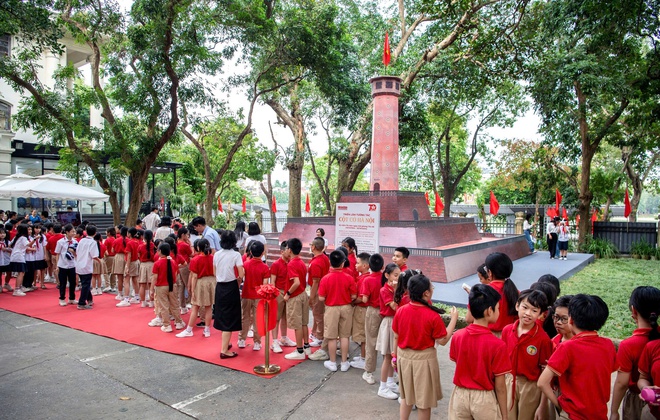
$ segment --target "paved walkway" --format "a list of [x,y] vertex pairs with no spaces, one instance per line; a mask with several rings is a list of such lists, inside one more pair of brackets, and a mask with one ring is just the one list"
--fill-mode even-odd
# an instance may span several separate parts
[[[561,280],[565,280],[595,260],[592,254],[569,254],[567,260],[550,260],[548,251],[540,251],[526,257],[513,261],[514,267],[511,278],[520,291],[526,289],[540,277],[545,274],[552,274]],[[470,286],[478,283],[479,280],[475,272],[475,274],[450,283],[434,283],[435,288],[432,300],[452,305],[463,307],[467,306],[468,295],[461,287],[464,282]]]

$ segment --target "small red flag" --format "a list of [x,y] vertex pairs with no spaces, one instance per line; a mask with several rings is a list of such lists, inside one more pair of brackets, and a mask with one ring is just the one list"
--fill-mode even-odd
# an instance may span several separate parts
[[272,197],[272,205],[271,209],[273,213],[276,213],[277,211],[277,207],[276,198],[274,194]]
[[556,191],[556,207],[557,215],[559,214],[559,210],[562,199],[563,198],[561,194],[557,188]]
[[245,213],[246,213],[247,209],[246,208],[246,197],[244,196],[242,200],[242,212]]
[[567,211],[565,207],[563,207],[562,210],[562,218],[566,220],[568,219]]
[[598,213],[597,209],[594,209],[592,214],[591,221],[594,222],[598,220]]
[[546,213],[548,217],[553,218],[559,215],[556,209],[549,206],[546,212]]
[[579,225],[580,221],[580,217],[579,213],[576,217],[576,224]]
[[308,192],[306,195],[305,208],[305,212],[310,213],[311,209],[311,205],[310,200]]
[[425,192],[425,199],[428,207],[430,204],[430,200],[428,192]]
[[628,189],[627,188],[625,192],[624,205],[624,217],[628,218],[631,213],[631,206]]
[[493,192],[494,191],[490,191],[490,214],[495,216],[498,212],[500,207],[498,202]]
[[219,212],[223,212],[223,208],[222,204],[221,199],[222,198],[218,197],[217,202],[217,208]]
[[435,206],[434,210],[437,216],[440,217],[444,209],[444,205],[438,193],[436,191],[435,196]]
[[387,32],[386,32],[384,45],[383,54],[383,63],[386,67],[390,64],[391,58],[391,54],[389,40],[389,36]]

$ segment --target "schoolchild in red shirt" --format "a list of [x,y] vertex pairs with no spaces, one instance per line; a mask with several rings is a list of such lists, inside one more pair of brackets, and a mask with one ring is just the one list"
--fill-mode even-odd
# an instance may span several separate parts
[[355,268],[357,261],[356,254],[357,256],[358,251],[356,243],[354,239],[350,237],[347,237],[342,241],[341,246],[345,247],[347,251],[347,255],[346,255],[348,263],[348,267],[350,272],[354,278],[354,279],[358,279],[358,274]]
[[382,275],[381,271],[384,265],[384,258],[379,254],[373,254],[369,259],[369,268],[371,272],[363,281],[359,288],[359,298],[367,307],[365,315],[365,361],[364,372],[361,378],[371,385],[375,383],[373,375],[376,368],[377,356],[376,345],[380,324],[382,320],[380,313],[380,297],[381,281]]
[[324,362],[324,366],[331,371],[337,371],[336,355],[337,349],[335,337],[339,337],[341,354],[341,371],[346,371],[351,367],[348,361],[349,339],[351,332],[353,313],[352,301],[357,297],[357,287],[353,277],[343,272],[342,268],[345,258],[344,254],[339,251],[333,251],[330,255],[331,268],[328,274],[321,279],[318,292],[319,300],[325,302],[324,325],[324,334],[328,339],[328,352],[330,360]]
[[[261,257],[264,252],[264,245],[258,241],[253,241],[249,250],[252,258],[245,262],[244,266],[245,274],[245,279],[242,288],[242,297],[241,301],[242,317],[242,329],[239,333],[238,338],[238,348],[246,348],[245,339],[247,336],[250,326],[256,324],[256,312],[258,303],[260,299],[257,291],[260,285],[267,284],[270,278],[270,271],[267,265],[262,261]],[[253,334],[253,350],[258,352],[261,348],[261,337],[255,327]]]
[[327,255],[322,251],[325,247],[325,243],[322,237],[315,237],[311,244],[310,248],[313,256],[309,263],[307,284],[311,287],[309,299],[309,304],[312,309],[313,319],[313,324],[310,339],[310,347],[321,347],[324,337],[324,325],[323,321],[325,306],[323,301],[319,300],[317,294],[321,278],[328,274],[330,267],[330,261]]
[[[138,237],[140,231],[135,228],[129,228],[127,239],[127,244],[125,247],[125,260],[124,277],[129,279],[134,291],[139,291],[138,279],[139,277],[139,260],[137,255],[137,251],[141,241]],[[140,303],[140,299],[139,294],[133,296],[129,301],[129,303],[134,304]]]
[[404,247],[396,247],[393,254],[392,260],[399,268],[402,273],[408,269],[407,262],[408,257],[409,259],[410,252],[408,248]]
[[417,274],[410,278],[408,285],[411,302],[407,305],[399,308],[395,314],[392,326],[395,335],[396,349],[392,363],[396,366],[399,373],[399,379],[401,399],[400,410],[400,419],[408,419],[415,404],[418,409],[418,418],[431,418],[431,408],[437,407],[437,401],[442,398],[438,363],[435,345],[446,345],[453,334],[458,317],[458,312],[454,306],[451,311],[451,321],[446,328],[440,315],[444,310],[435,307],[429,303],[433,293],[433,287],[430,280],[422,274]]
[[126,227],[120,227],[120,236],[115,239],[113,246],[115,254],[113,273],[117,276],[118,292],[116,299],[121,301],[115,305],[118,307],[130,307],[130,279],[124,275],[126,270],[126,263],[125,252],[129,243],[128,234],[129,229]]
[[[362,301],[362,297],[358,296],[353,303],[354,306],[353,315],[351,337],[354,342],[360,344],[360,355],[354,358],[350,363],[351,367],[362,369],[365,367],[365,353],[366,349],[365,336],[365,321],[367,308],[368,304]],[[369,269],[369,262],[370,254],[363,252],[358,254],[355,268],[358,274],[357,282],[356,282],[358,293],[366,277],[370,276]]]
[[46,249],[50,257],[50,268],[51,278],[55,279],[54,272],[56,266],[56,262],[57,256],[55,252],[55,248],[57,243],[60,239],[64,237],[64,234],[62,234],[62,225],[58,223],[54,224],[52,229],[53,233],[49,236],[47,240]]
[[617,361],[619,368],[614,385],[610,413],[610,420],[619,419],[619,408],[623,400],[622,418],[626,419],[635,418],[641,418],[644,403],[640,397],[640,390],[637,386],[639,375],[638,363],[642,353],[648,342],[660,338],[660,333],[658,329],[658,316],[660,312],[660,290],[651,286],[640,286],[633,290],[629,302],[629,306],[637,327],[631,336],[620,343],[617,353]]
[[287,319],[288,327],[295,331],[296,341],[296,350],[286,355],[285,358],[293,360],[304,360],[311,352],[308,340],[309,334],[308,323],[309,319],[309,301],[308,296],[304,293],[306,288],[307,268],[305,264],[299,256],[302,249],[302,242],[297,238],[292,238],[287,241],[287,247],[292,256],[287,265],[287,275],[289,282],[284,298],[286,302]]
[[399,389],[393,377],[392,354],[395,350],[394,335],[392,328],[393,319],[398,306],[394,301],[394,291],[397,285],[399,276],[401,272],[398,266],[394,263],[390,263],[384,269],[381,282],[380,299],[380,313],[382,320],[379,329],[376,345],[376,349],[382,354],[383,358],[381,369],[381,379],[378,396],[388,399],[398,399],[398,393]]
[[[575,335],[569,340],[562,343],[548,361],[547,366],[538,380],[538,385],[553,405],[564,412],[570,419],[579,420],[607,419],[607,404],[610,398],[611,374],[617,369],[615,348],[610,339],[599,337],[597,332],[607,320],[609,313],[607,305],[599,296],[579,294],[573,297],[569,304],[569,323]],[[550,384],[555,376],[559,376],[559,386],[561,393],[557,399]]]
[[[656,393],[660,392],[660,386],[654,384],[660,384],[660,340],[654,340],[648,342],[643,351],[638,363],[639,375],[639,379],[637,385],[640,391],[649,388]],[[641,420],[655,419],[660,419],[660,405],[648,404],[643,406]]]
[[189,266],[190,272],[189,285],[190,297],[192,306],[189,321],[187,328],[176,336],[180,338],[192,337],[194,326],[201,308],[206,308],[204,314],[204,324],[203,337],[207,338],[210,337],[210,328],[213,312],[211,308],[214,303],[216,281],[213,262],[214,252],[207,239],[203,238],[195,241],[195,246],[197,253],[191,260]]
[[114,243],[116,235],[116,231],[114,227],[110,227],[106,229],[106,239],[104,240],[104,244],[106,249],[106,253],[104,257],[104,263],[106,266],[106,278],[105,287],[102,292],[115,292],[117,287],[116,275],[113,273],[114,259],[115,258]]
[[[285,240],[280,245],[281,257],[272,263],[270,273],[270,283],[279,289],[280,295],[277,297],[278,305],[277,326],[271,331],[273,339],[271,347],[274,353],[282,353],[282,346],[295,347],[296,343],[287,336],[286,303],[284,299],[285,291],[288,287],[287,266],[289,260],[291,256]],[[278,329],[280,334],[280,339],[278,339]]]
[[[161,321],[161,331],[168,333],[172,331],[170,316],[174,319],[176,329],[184,329],[186,324],[182,321],[179,309],[178,301],[174,287],[178,268],[177,264],[174,260],[170,258],[170,245],[167,243],[161,243],[158,248],[159,259],[154,264],[152,268],[151,289],[151,294],[155,296],[158,301],[157,307]],[[149,326],[159,326],[150,321]]]
[[151,289],[150,288],[151,271],[155,262],[158,258],[157,251],[153,241],[153,232],[147,229],[144,233],[144,242],[137,247],[137,258],[139,262],[139,276],[138,280],[139,286],[139,298],[141,302],[141,307],[154,307],[150,296],[146,295],[146,291]]
[[177,248],[177,254],[181,256],[185,260],[186,264],[179,267],[179,274],[178,278],[179,286],[179,301],[181,309],[181,313],[184,314],[189,313],[186,304],[190,302],[190,296],[187,300],[184,292],[188,289],[189,277],[190,276],[189,265],[193,252],[189,237],[189,232],[187,228],[181,227],[177,231],[177,240],[176,244]]
[[505,343],[493,335],[488,325],[499,318],[500,295],[492,287],[477,283],[471,289],[468,299],[474,322],[467,327],[456,332],[451,342],[449,356],[456,364],[453,382],[455,386],[449,404],[449,420],[469,418],[485,419],[508,418],[505,375],[511,372],[511,366]]
[[548,409],[546,400],[537,386],[537,381],[552,352],[552,342],[542,327],[537,321],[548,306],[547,296],[542,291],[529,289],[522,292],[516,305],[519,319],[515,322],[504,327],[501,338],[505,342],[511,362],[512,370],[511,375],[506,375],[507,391],[507,405],[509,418],[523,420],[533,420],[544,416]]

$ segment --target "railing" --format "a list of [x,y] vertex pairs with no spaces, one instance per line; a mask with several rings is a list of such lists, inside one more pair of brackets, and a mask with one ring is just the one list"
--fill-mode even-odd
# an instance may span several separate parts
[[[269,217],[263,217],[262,226],[261,226],[263,234],[264,233],[270,233],[272,232],[271,223],[271,218]],[[278,217],[277,219],[276,217],[277,232],[281,232],[287,222],[287,217]]]
[[654,247],[658,244],[658,227],[657,223],[641,222],[630,223],[626,222],[594,222],[594,237],[608,240],[615,244],[621,253],[629,253],[633,242],[645,242]]

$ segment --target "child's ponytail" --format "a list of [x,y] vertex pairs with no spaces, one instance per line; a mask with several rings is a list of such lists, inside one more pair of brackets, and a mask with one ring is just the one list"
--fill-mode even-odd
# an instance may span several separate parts
[[153,233],[151,230],[148,230],[144,231],[144,238],[146,246],[147,256],[147,257],[150,261],[152,257],[152,252],[153,246],[152,241],[153,243]]
[[172,266],[173,261],[169,258],[171,250],[170,245],[165,242],[160,244],[158,249],[161,254],[162,255],[167,258],[166,263],[167,261],[167,280],[169,289],[168,290],[169,292],[173,292],[174,278]]
[[628,305],[636,310],[638,315],[650,323],[651,329],[649,336],[649,342],[660,338],[660,333],[658,330],[658,317],[660,314],[660,289],[650,286],[639,286],[633,290]]
[[517,316],[518,313],[516,309],[516,305],[519,297],[519,292],[516,286],[510,278],[506,278],[504,282],[503,293],[508,305],[508,315],[513,315]]
[[490,254],[486,259],[485,264],[490,276],[491,281],[496,280],[504,280],[504,285],[503,289],[504,297],[508,305],[508,315],[516,316],[517,312],[515,306],[518,300],[519,292],[516,286],[510,278],[510,276],[513,270],[513,264],[509,256],[503,253],[496,252]]
[[[425,299],[423,297],[424,292],[431,290],[431,281],[427,277],[420,273],[412,276],[408,281],[408,291],[411,302],[414,302],[425,306],[439,314],[444,314],[445,310],[432,305]],[[406,270],[405,274],[410,271],[414,270]],[[419,271],[418,269],[413,271]]]

